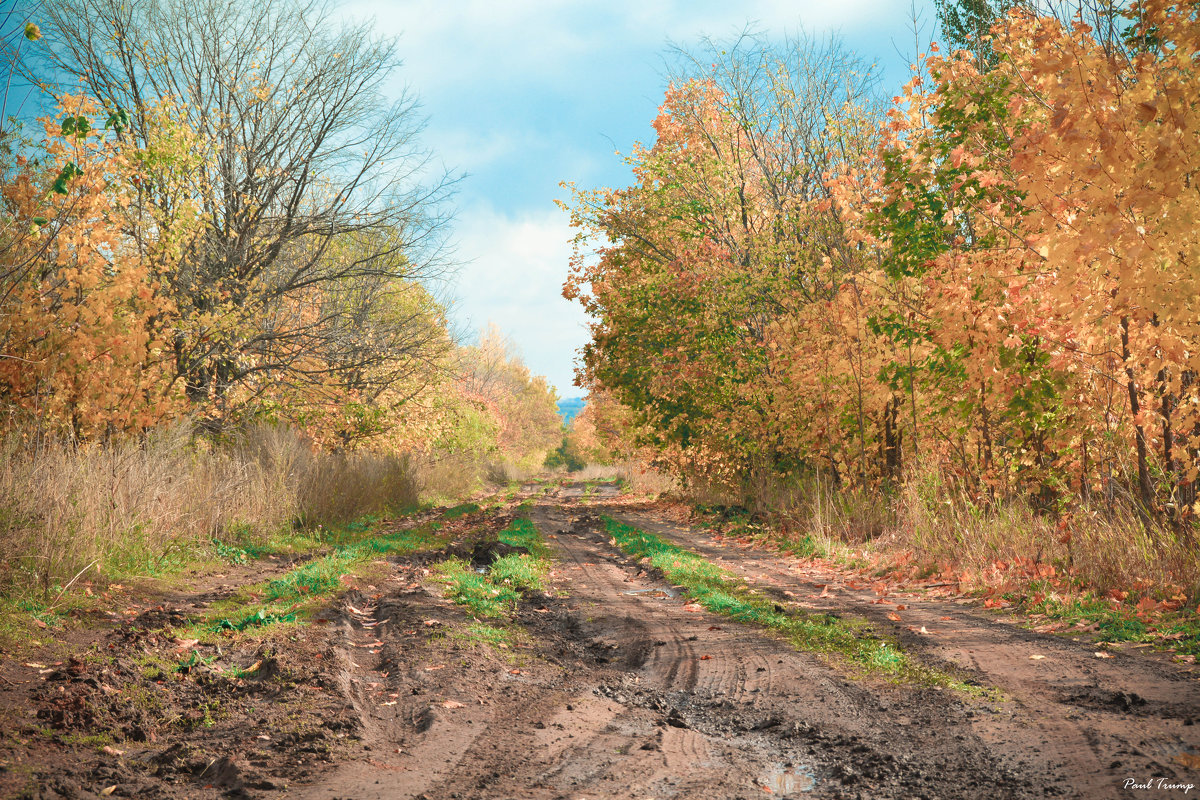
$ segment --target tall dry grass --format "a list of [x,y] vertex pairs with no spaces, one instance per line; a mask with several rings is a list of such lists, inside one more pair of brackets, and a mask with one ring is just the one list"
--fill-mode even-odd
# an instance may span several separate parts
[[159,431],[142,441],[127,440],[88,446],[42,441],[30,445],[14,437],[0,442],[0,592],[35,591],[46,596],[81,574],[150,574],[176,556],[207,546],[212,539],[259,542],[276,532],[298,524],[334,524],[391,507],[417,503],[418,486],[414,471],[407,457],[372,453],[333,454],[316,452],[294,431],[262,425],[245,431],[219,447],[196,440],[186,426]]
[[939,472],[927,470],[911,473],[894,494],[844,491],[812,477],[802,482],[760,481],[738,497],[736,503],[774,522],[787,535],[807,536],[833,551],[839,545],[860,545],[869,542],[877,552],[890,552],[920,563],[949,567],[982,584],[999,578],[995,565],[1051,565],[1078,584],[1095,591],[1180,588],[1192,598],[1200,597],[1200,551],[1191,535],[1162,526],[1147,527],[1129,504],[1084,505],[1056,517],[1038,511],[1022,497],[981,504]]
[[1072,575],[1080,584],[1101,593],[1113,590],[1177,588],[1194,598],[1200,596],[1200,553],[1190,531],[1176,531],[1165,525],[1145,524],[1133,506],[1123,502],[1083,504],[1057,517],[1037,511],[1026,499],[1017,498],[980,505],[938,474],[927,472],[910,478],[892,503],[897,521],[888,539],[928,560],[955,562],[977,575],[992,571],[992,566],[1024,561],[1054,566]]

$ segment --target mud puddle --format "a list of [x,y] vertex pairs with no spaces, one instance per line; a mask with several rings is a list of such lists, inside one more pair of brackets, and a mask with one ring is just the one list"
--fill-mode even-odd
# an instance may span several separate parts
[[785,799],[799,794],[812,792],[816,785],[816,776],[810,768],[787,765],[778,765],[758,780],[761,786],[773,796]]

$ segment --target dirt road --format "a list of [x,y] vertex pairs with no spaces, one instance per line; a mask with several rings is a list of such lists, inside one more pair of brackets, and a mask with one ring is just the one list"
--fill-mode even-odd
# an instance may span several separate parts
[[[762,551],[716,546],[705,534],[625,506],[605,506],[604,489],[569,486],[537,494],[527,512],[559,557],[546,591],[525,596],[513,618],[523,632],[504,646],[479,646],[479,629],[420,576],[429,558],[394,559],[380,584],[347,595],[321,624],[270,651],[273,677],[229,683],[225,717],[185,733],[164,726],[107,746],[121,755],[17,733],[33,744],[8,750],[6,776],[40,753],[47,766],[16,792],[41,797],[114,795],[147,797],[446,798],[674,798],[853,797],[870,798],[1193,797],[1200,782],[1200,737],[1192,723],[1200,714],[1200,683],[1161,655],[1138,652],[1097,659],[1096,647],[1035,633],[952,602],[906,598],[900,615],[870,592],[849,587],[833,573],[814,574]],[[920,660],[987,687],[976,693],[855,676],[825,657],[798,651],[768,632],[707,613],[613,546],[599,519],[605,512],[702,554],[778,596],[778,601],[868,618]],[[58,681],[88,702],[99,703],[106,682],[90,666]],[[27,697],[35,713],[58,695]],[[23,672],[0,672],[14,685]],[[86,728],[88,714],[71,718]]]

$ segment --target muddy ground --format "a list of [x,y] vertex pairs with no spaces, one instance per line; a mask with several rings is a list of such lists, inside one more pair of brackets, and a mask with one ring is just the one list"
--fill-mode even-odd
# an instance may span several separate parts
[[[844,576],[758,550],[717,545],[708,535],[580,485],[543,492],[531,486],[528,513],[559,557],[546,592],[525,595],[513,619],[524,631],[503,648],[476,641],[469,618],[426,578],[432,555],[389,560],[374,583],[355,586],[311,626],[282,625],[254,638],[233,639],[218,651],[179,640],[178,629],[236,586],[288,568],[286,563],[256,563],[132,613],[94,619],[45,655],[6,659],[0,669],[0,791],[4,796],[184,798],[241,797],[370,800],[374,798],[872,798],[1193,797],[1200,787],[1200,686],[1196,675],[1159,652],[1115,650],[1026,630],[1004,617],[948,599],[880,596]],[[702,611],[611,544],[598,515],[604,512],[702,553],[776,595],[779,603],[866,616],[920,660],[982,688],[977,692],[890,683],[854,674],[825,657],[797,651],[769,634]],[[479,536],[494,535],[507,517],[495,514],[479,520]],[[175,666],[191,652],[197,663],[182,672]]]

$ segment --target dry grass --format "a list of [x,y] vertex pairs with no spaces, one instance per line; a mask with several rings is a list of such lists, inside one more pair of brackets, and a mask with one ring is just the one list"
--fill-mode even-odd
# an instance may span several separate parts
[[605,481],[625,478],[625,472],[620,466],[612,465],[587,464],[583,469],[568,473],[571,479],[582,481]]
[[525,479],[533,472],[517,464],[496,455],[486,456],[469,453],[426,452],[410,456],[408,460],[418,493],[423,500],[440,503],[455,503],[472,496],[487,488],[503,487]]
[[772,525],[786,539],[806,539],[816,552],[834,552],[838,547],[867,545],[884,556],[894,556],[899,563],[917,563],[967,576],[969,583],[985,589],[1000,581],[1021,582],[1023,573],[1038,574],[1035,565],[1053,565],[1057,574],[1070,576],[1075,585],[1100,593],[1116,590],[1171,594],[1181,590],[1192,598],[1200,598],[1200,548],[1185,535],[1166,528],[1146,528],[1129,505],[1084,506],[1058,517],[1040,513],[1021,498],[981,505],[936,471],[912,473],[895,495],[843,491],[813,479],[800,483],[760,481],[735,498],[712,491],[691,499],[702,504],[741,506]]
[[671,476],[635,461],[614,464],[616,472],[612,477],[620,477],[624,482],[626,487],[635,494],[655,496],[660,496],[678,492],[680,488],[678,481]]
[[316,453],[297,434],[285,429],[262,427],[251,429],[220,448],[194,442],[190,431],[181,427],[158,432],[144,441],[124,441],[84,447],[58,442],[41,442],[32,447],[14,439],[3,442],[0,481],[0,592],[52,594],[78,574],[150,575],[202,548],[215,539],[253,543],[294,524],[336,523],[394,506],[416,503],[417,493],[412,470],[404,457],[365,453],[342,455]]
[[1024,561],[1055,566],[1074,576],[1081,585],[1098,592],[1146,588],[1183,590],[1191,597],[1200,596],[1200,551],[1183,535],[1162,527],[1145,527],[1129,505],[1082,506],[1057,519],[1035,511],[1027,502],[1017,499],[980,507],[937,476],[928,474],[909,481],[892,505],[897,519],[887,538],[890,543],[911,549],[920,559],[957,563],[969,574],[995,573],[994,566]]

